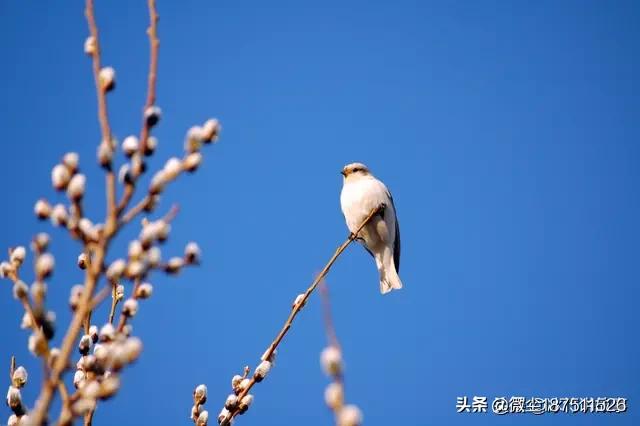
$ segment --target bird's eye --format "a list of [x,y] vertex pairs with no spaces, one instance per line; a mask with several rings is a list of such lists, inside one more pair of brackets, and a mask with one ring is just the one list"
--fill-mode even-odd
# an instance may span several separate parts
[[351,170],[353,171],[351,172],[355,172],[354,173],[362,170],[359,168],[355,168]]

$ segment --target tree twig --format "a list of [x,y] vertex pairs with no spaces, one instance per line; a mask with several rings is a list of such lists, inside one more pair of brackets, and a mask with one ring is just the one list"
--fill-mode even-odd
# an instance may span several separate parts
[[[147,141],[149,137],[151,126],[146,114],[149,108],[155,105],[156,99],[156,88],[158,61],[159,41],[157,34],[157,26],[159,18],[157,11],[155,0],[148,0],[149,19],[150,21],[147,31],[150,47],[150,58],[148,75],[147,92],[146,100],[142,112],[142,125],[139,140],[139,150],[135,155],[139,160],[143,157],[147,149]],[[139,174],[133,174],[134,182],[130,182],[125,185],[123,195],[117,207],[117,216],[121,215],[128,205],[135,192],[135,182]],[[123,222],[127,223],[131,217]]]
[[[87,19],[90,34],[93,39],[95,47],[91,53],[93,69],[98,105],[98,116],[101,129],[103,144],[111,144],[112,136],[111,130],[108,118],[108,113],[105,86],[100,82],[101,56],[100,45],[98,35],[98,29],[95,18],[93,0],[86,0],[85,14]],[[115,221],[116,209],[115,201],[116,197],[115,180],[115,176],[112,167],[109,167],[106,173],[107,201],[107,218],[111,221]]]
[[[286,321],[276,337],[262,356],[262,361],[271,360],[274,352],[285,336],[291,327],[294,320],[297,315],[302,309],[310,296],[321,282],[337,259],[350,244],[357,239],[360,232],[371,220],[377,214],[383,211],[384,207],[382,205],[373,209],[362,222],[355,232],[350,234],[348,238],[338,247],[333,255],[302,296],[294,305]],[[249,382],[237,396],[237,400],[240,401],[247,395],[253,386],[257,382],[255,372]],[[239,406],[230,411],[230,415],[226,421],[221,423],[223,426],[230,424],[230,420],[240,413]]]
[[332,316],[330,299],[328,286],[323,279],[319,285],[319,287],[323,308],[323,319],[329,345],[336,347],[337,349],[341,349],[340,343],[339,343],[335,329]]

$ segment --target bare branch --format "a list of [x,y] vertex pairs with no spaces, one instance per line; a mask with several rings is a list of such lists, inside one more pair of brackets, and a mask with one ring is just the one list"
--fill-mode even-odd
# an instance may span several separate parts
[[[350,234],[348,238],[338,247],[333,255],[305,292],[295,300],[290,314],[276,337],[264,353],[261,358],[263,362],[272,360],[275,351],[291,327],[294,319],[304,306],[310,296],[329,271],[331,267],[342,253],[352,242],[356,240],[359,233],[369,222],[374,216],[382,211],[384,207],[380,206],[373,209],[363,221],[354,233]],[[248,408],[248,404],[241,403],[254,385],[262,379],[261,375],[254,372],[253,376],[237,390],[237,401],[241,401],[225,413],[219,421],[222,426],[229,425],[231,421],[236,415],[241,414]]]

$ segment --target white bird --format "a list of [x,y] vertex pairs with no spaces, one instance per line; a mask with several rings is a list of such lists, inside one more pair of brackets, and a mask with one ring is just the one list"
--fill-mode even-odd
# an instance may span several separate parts
[[393,290],[402,288],[402,283],[398,274],[400,265],[400,232],[392,197],[386,186],[372,175],[367,167],[360,163],[353,163],[345,166],[341,172],[344,177],[340,199],[342,211],[344,215],[348,229],[354,233],[374,208],[384,205],[384,209],[370,221],[359,233],[358,239],[369,253],[374,257],[380,276],[380,290],[383,295]]

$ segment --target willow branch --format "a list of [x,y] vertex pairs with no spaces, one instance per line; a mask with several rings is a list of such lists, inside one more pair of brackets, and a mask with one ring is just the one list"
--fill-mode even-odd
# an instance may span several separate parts
[[[147,149],[147,141],[149,137],[151,125],[147,118],[146,114],[149,108],[155,105],[156,99],[156,88],[158,61],[159,41],[157,34],[158,15],[155,0],[148,0],[149,19],[150,23],[147,32],[149,38],[150,50],[150,58],[148,75],[147,92],[146,100],[143,109],[142,125],[139,139],[140,143],[139,149],[136,155],[139,160],[144,156]],[[117,215],[119,215],[125,210],[134,194],[135,190],[135,182],[125,184],[123,195],[117,207]],[[136,172],[133,179],[137,179],[138,176]]]
[[[338,247],[333,255],[302,296],[294,305],[286,321],[276,337],[262,356],[263,361],[272,359],[273,354],[291,327],[294,320],[298,314],[302,309],[311,295],[329,271],[337,259],[351,243],[357,239],[360,232],[371,220],[376,214],[380,213],[384,210],[384,206],[382,205],[373,209],[354,232]],[[238,395],[238,401],[241,401],[249,392],[253,386],[257,382],[255,372],[248,384]],[[230,416],[226,423],[221,423],[228,425],[231,419],[241,412],[237,406],[234,410],[230,411]]]
[[120,220],[121,225],[128,223],[136,216],[143,211],[148,204],[150,200],[150,196],[146,195],[145,197],[136,204],[128,211],[124,214],[122,216]]
[[[108,117],[106,94],[106,89],[100,80],[101,60],[97,25],[95,19],[93,0],[87,0],[86,3],[85,13],[87,20],[90,34],[94,41],[95,47],[91,53],[94,77],[98,104],[98,115],[102,136],[102,143],[110,144],[112,139],[112,135]],[[107,201],[107,216],[110,221],[115,221],[116,209],[115,200],[116,196],[115,181],[115,176],[112,167],[108,167],[106,175]]]
[[[340,415],[345,403],[344,390],[344,377],[341,362],[339,368],[329,368],[324,363],[326,362],[323,358],[323,368],[329,376],[332,382],[325,391],[325,402],[334,414],[336,425],[341,425]],[[328,287],[323,279],[320,285],[320,293],[322,297],[324,327],[327,336],[328,346],[325,351],[331,348],[337,349],[338,353],[341,353],[341,346],[337,337],[333,321]]]
[[147,109],[155,104],[156,98],[156,87],[158,62],[159,40],[157,36],[157,25],[159,17],[157,12],[155,0],[148,0],[148,5],[150,25],[147,31],[150,45],[150,59],[148,77],[147,97],[145,105],[143,109],[143,121],[140,139],[140,147],[139,151],[141,155],[144,155],[150,128],[149,122],[146,118],[145,113]]
[[320,289],[319,290],[322,297],[323,315],[323,319],[328,342],[330,346],[334,346],[338,349],[341,349],[341,347],[336,333],[331,311],[331,306],[328,286],[324,280],[319,285]]

